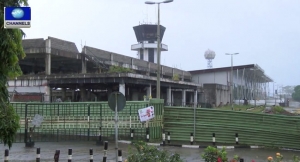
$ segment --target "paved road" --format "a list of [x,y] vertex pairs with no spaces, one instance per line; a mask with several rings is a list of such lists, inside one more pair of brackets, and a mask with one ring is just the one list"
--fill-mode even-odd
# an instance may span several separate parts
[[[60,149],[60,161],[67,161],[68,155],[68,149],[71,148],[73,149],[73,162],[83,162],[89,160],[89,149],[93,147],[94,153],[94,161],[102,161],[103,155],[103,146],[96,146],[94,142],[78,142],[54,142],[52,143],[48,142],[40,143],[36,143],[36,147],[41,147],[41,161],[49,161],[53,162],[55,150]],[[291,160],[293,155],[297,155],[300,156],[300,151],[286,151],[282,150],[262,149],[227,149],[229,157],[232,158],[235,154],[239,155],[244,158],[246,162],[251,162],[251,160],[255,160],[255,162],[265,162],[267,157],[271,155],[275,156],[274,155],[278,152],[282,153],[286,160]],[[10,151],[10,157],[9,155],[10,162],[24,162],[35,161],[36,155],[36,148],[25,148],[23,143],[17,143],[13,145]],[[176,152],[180,153],[183,158],[188,162],[203,162],[201,155],[204,149],[183,148],[175,147],[161,147],[162,149],[166,149],[171,152]],[[114,143],[109,143],[108,156],[108,161],[114,161],[115,158]],[[123,162],[128,154],[129,148],[129,144],[119,144],[119,148],[122,149],[123,155]],[[8,147],[0,146],[0,161],[3,161],[4,151]]]

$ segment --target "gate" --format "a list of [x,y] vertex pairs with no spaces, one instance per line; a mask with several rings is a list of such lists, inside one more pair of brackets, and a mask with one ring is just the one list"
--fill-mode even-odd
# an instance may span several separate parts
[[[12,103],[17,113],[20,117],[20,128],[16,138],[15,142],[28,142],[31,140],[37,142],[48,142],[71,141],[86,141],[90,140],[94,141],[98,140],[99,134],[101,133],[103,140],[113,140],[115,131],[114,128],[114,112],[109,109],[107,102],[91,102],[89,103]],[[134,139],[145,139],[146,131],[145,123],[140,123],[137,110],[148,106],[150,102],[127,102],[126,106],[123,111],[119,112],[119,140],[125,140],[130,139],[130,133],[133,128],[134,131]],[[152,139],[161,137],[160,132],[162,121],[162,112],[163,104],[159,103],[151,104],[158,108],[155,114],[157,119],[149,123],[149,126],[153,134]],[[43,116],[43,121],[40,127],[34,127],[31,122],[36,114]]]
[[[98,109],[95,108],[91,110],[91,105],[83,103],[69,104],[62,103],[56,104],[58,103],[51,104],[33,103],[31,104],[26,104],[25,109],[24,117],[21,116],[21,123],[24,123],[24,142],[29,141],[31,136],[33,141],[39,142],[43,141],[47,142],[75,140],[89,140],[92,136],[92,132],[95,132],[94,128],[90,125],[95,125],[100,126],[101,118],[100,112],[102,104],[95,105]],[[44,119],[40,127],[35,127],[30,123],[36,114],[42,115]],[[93,118],[91,118],[91,114],[93,114]]]

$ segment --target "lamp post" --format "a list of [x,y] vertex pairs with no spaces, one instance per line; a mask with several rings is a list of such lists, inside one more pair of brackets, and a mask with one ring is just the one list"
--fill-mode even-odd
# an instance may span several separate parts
[[231,72],[230,87],[230,96],[231,108],[233,111],[233,87],[232,89],[233,83],[233,55],[236,55],[240,53],[233,53],[229,54],[231,53],[227,53],[224,55],[231,55]]
[[161,69],[160,60],[160,55],[161,49],[160,51],[161,46],[160,37],[160,4],[163,3],[169,3],[174,1],[172,0],[164,0],[166,1],[158,2],[146,1],[145,4],[151,4],[149,5],[156,4],[158,5],[158,15],[157,32],[157,77],[156,94],[156,98],[159,99],[160,99],[160,76],[161,78],[160,73]]

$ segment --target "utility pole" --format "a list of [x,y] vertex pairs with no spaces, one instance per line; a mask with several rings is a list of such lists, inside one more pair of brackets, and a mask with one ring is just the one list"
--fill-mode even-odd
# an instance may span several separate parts
[[231,108],[233,111],[233,55],[236,55],[240,53],[231,53],[233,54],[226,53],[226,55],[231,55],[231,72],[230,87],[230,98]]

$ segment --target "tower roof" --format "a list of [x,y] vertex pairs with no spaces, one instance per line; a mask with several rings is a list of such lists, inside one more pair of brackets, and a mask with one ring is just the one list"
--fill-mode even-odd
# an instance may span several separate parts
[[[133,28],[138,42],[149,41],[157,41],[157,25],[153,24],[141,24],[143,25],[134,26]],[[162,41],[163,36],[166,29],[164,26],[160,25],[160,41]]]

